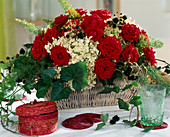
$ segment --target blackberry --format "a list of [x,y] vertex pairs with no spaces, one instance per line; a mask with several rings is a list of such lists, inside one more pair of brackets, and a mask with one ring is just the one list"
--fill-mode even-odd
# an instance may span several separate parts
[[113,124],[111,125],[116,124],[116,121],[112,119],[111,121],[110,119],[110,124]]
[[83,39],[84,36],[82,32],[81,31],[78,35],[78,38]]
[[129,66],[124,73],[124,75],[129,76],[132,70],[131,66],[130,68]]
[[111,24],[111,21],[107,21],[108,24]]
[[79,29],[79,25],[76,25],[76,29]]
[[20,54],[24,54],[25,52],[25,51],[22,47],[19,52]]
[[124,14],[123,19],[126,20],[127,18],[126,14],[125,16]]
[[7,55],[6,60],[10,60],[10,56],[9,58]]
[[69,38],[69,35],[66,35],[67,38]]
[[62,30],[65,32],[68,30],[65,28]]
[[134,80],[138,79],[138,76],[131,75],[133,76],[128,76],[128,80]]
[[113,24],[113,28],[116,28],[116,24]]
[[117,24],[119,20],[117,19],[119,18],[113,18],[113,20],[112,18],[113,22]]
[[116,115],[111,119],[115,121],[116,121],[116,122],[120,120],[120,118]]

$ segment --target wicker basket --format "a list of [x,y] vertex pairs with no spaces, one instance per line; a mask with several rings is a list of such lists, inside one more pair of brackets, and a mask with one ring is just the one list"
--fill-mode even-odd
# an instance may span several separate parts
[[[70,94],[69,99],[64,99],[60,101],[57,101],[57,105],[58,109],[64,109],[77,108],[94,107],[103,106],[107,106],[116,105],[117,103],[117,98],[120,98],[124,100],[125,101],[130,101],[130,100],[134,94],[135,95],[139,94],[138,93],[138,88],[134,87],[131,88],[132,90],[128,89],[122,92],[117,93],[113,92],[112,92],[109,94],[105,94],[97,95],[97,93],[104,89],[101,83],[98,82],[96,85],[96,87],[89,90],[84,90],[80,92],[75,91]],[[117,80],[113,82],[118,86],[122,88],[125,87],[126,83],[124,80]],[[46,99],[49,100],[50,100],[50,94],[51,90],[50,89],[46,96]],[[132,82],[130,81],[129,81],[130,83]],[[133,94],[132,93],[133,90]]]

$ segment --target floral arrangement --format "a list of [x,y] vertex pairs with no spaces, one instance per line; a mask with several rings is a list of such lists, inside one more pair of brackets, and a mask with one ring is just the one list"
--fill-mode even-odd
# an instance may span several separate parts
[[[160,68],[156,67],[155,52],[153,48],[158,48],[163,46],[162,42],[153,38],[148,36],[145,30],[138,25],[125,15],[121,13],[117,13],[112,17],[110,12],[105,9],[97,10],[93,10],[87,13],[87,11],[80,8],[74,10],[68,3],[63,0],[58,0],[66,11],[66,15],[61,14],[60,16],[56,17],[54,21],[47,19],[42,20],[48,23],[48,27],[43,29],[36,26],[23,20],[16,19],[27,30],[36,35],[33,43],[25,44],[24,46],[16,56],[11,58],[7,58],[9,61],[5,63],[1,61],[0,65],[2,69],[7,69],[9,73],[3,80],[0,86],[2,91],[0,94],[0,99],[1,103],[7,97],[11,102],[8,104],[12,104],[15,99],[15,95],[20,89],[24,89],[26,92],[31,94],[31,90],[35,88],[37,91],[37,98],[43,98],[52,86],[51,97],[51,101],[58,101],[62,99],[68,99],[69,95],[72,91],[81,91],[84,89],[89,89],[94,88],[98,80],[103,83],[104,89],[100,94],[105,93],[118,92],[123,91],[134,86],[139,87],[137,83],[144,84],[148,82],[148,76],[157,83],[168,87],[169,83],[165,78],[161,76]],[[114,84],[114,79],[136,80],[136,82],[129,83],[122,89]],[[129,105],[121,99],[118,99],[119,107],[129,111]],[[139,98],[133,98],[130,104],[140,105]],[[169,64],[166,62],[165,72],[169,73]],[[112,84],[112,88],[108,87]]]

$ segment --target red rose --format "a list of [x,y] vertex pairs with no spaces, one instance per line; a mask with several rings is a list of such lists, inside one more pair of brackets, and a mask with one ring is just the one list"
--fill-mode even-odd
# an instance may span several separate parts
[[85,33],[87,37],[88,37],[92,36],[92,40],[95,41],[99,41],[104,35],[104,30],[99,28],[97,28],[93,25],[92,27],[92,25],[90,26],[89,27],[85,29]]
[[84,17],[82,18],[84,19],[80,26],[81,26],[81,28],[85,30],[85,29],[91,25],[94,26],[96,26],[97,29],[97,27],[103,29],[105,29],[103,28],[107,25],[106,24],[103,19],[98,16],[99,15],[93,14],[95,15],[90,15],[92,16],[87,15]]
[[62,27],[68,20],[68,15],[64,15],[64,17],[62,13],[60,16],[56,17],[54,22],[57,26]]
[[105,36],[105,37],[101,39],[99,44],[97,45],[99,50],[104,57],[108,57],[112,60],[114,59],[118,61],[119,59],[119,57],[122,52],[122,47],[120,39],[117,39],[116,36]]
[[77,8],[75,9],[80,15],[81,16],[87,13],[87,10],[83,10],[82,8]]
[[58,36],[62,36],[61,35],[60,31],[58,31],[55,25],[52,29],[49,29],[49,27],[44,35],[43,40],[44,45],[47,45],[49,41],[51,44],[53,41],[52,37],[53,38],[58,38]]
[[108,79],[112,76],[115,70],[114,71],[115,67],[115,63],[111,62],[110,59],[106,58],[98,58],[95,62],[95,67],[93,72],[97,74],[97,79],[99,79],[99,78],[106,81]]
[[127,44],[122,54],[121,60],[125,62],[133,62],[131,63],[136,62],[137,62],[139,57],[139,54],[137,50],[134,45],[135,44],[129,44],[128,46]]
[[126,25],[125,23],[124,27],[123,25],[121,30],[123,31],[120,33],[120,36],[122,36],[124,40],[131,41],[129,42],[137,41],[139,38],[141,33],[139,28],[137,27],[135,26],[137,25],[127,23]]
[[155,59],[155,55],[153,55],[157,52],[153,51],[153,48],[147,47],[146,46],[143,50],[144,53],[147,61],[151,63],[152,66],[156,64],[157,63]]
[[54,66],[58,65],[59,66],[63,65],[67,65],[71,57],[69,53],[67,53],[67,49],[63,47],[56,45],[53,49],[52,47],[51,54],[50,56],[54,63]]
[[43,55],[44,56],[47,54],[46,49],[45,49],[43,44],[42,41],[38,40],[35,40],[31,50],[32,50],[33,58],[38,60],[39,61],[43,59]]
[[149,40],[149,38],[147,34],[146,35],[146,31],[142,30],[141,31],[141,35],[142,33],[145,37],[146,38],[143,40],[146,40],[144,41]]
[[105,20],[111,18],[111,12],[106,9],[99,9],[101,10],[96,10],[90,11],[90,14],[93,14],[91,15],[96,14],[101,18]]

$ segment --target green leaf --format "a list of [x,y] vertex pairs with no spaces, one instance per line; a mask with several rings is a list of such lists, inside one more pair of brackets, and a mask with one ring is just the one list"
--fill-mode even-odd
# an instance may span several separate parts
[[2,111],[7,113],[7,110],[5,108],[1,107],[0,108]]
[[26,49],[31,49],[33,44],[32,43],[28,43],[23,45]]
[[23,86],[24,90],[29,94],[31,94],[31,91],[29,90],[33,89],[33,85],[27,84]]
[[107,94],[113,92],[119,93],[120,91],[120,87],[119,86],[115,86],[112,88],[106,87],[106,88],[98,93],[96,94]]
[[54,68],[49,68],[51,69],[42,70],[41,73],[43,80],[45,83],[51,83],[52,78],[56,75],[56,70],[55,72]]
[[101,114],[101,121],[106,124],[108,120],[109,115],[107,114]]
[[72,91],[69,87],[64,87],[64,83],[63,83],[59,81],[58,81],[54,83],[53,82],[52,88],[51,97],[51,101],[58,101],[62,99],[68,99],[70,94]]
[[120,109],[124,109],[128,111],[129,109],[129,104],[123,101],[122,99],[118,98],[117,97],[118,101],[118,104]]
[[153,127],[149,127],[145,128],[142,132],[148,132],[153,129],[155,128]]
[[134,81],[135,82],[130,83],[134,86],[137,87],[140,85],[136,84],[138,83]]
[[38,99],[39,98],[44,98],[46,94],[51,86],[51,85],[43,83],[45,82],[40,81],[35,85],[35,87],[37,91],[36,95]]
[[136,125],[136,119],[132,120],[134,121],[123,120],[124,123],[131,126],[132,127]]
[[140,100],[140,96],[133,96],[132,101],[131,99],[129,103],[135,105],[133,106],[138,106],[142,104],[142,102]]
[[79,63],[69,65],[68,67],[63,67],[61,70],[61,80],[66,81],[68,81],[73,80],[72,84],[73,88],[77,91],[81,91],[81,89],[82,89],[86,86],[88,85],[86,78],[87,77],[87,73],[86,62],[77,62]]
[[124,91],[132,87],[133,86],[138,87],[139,86],[135,81],[133,82],[132,83],[125,86],[122,90],[123,91]]
[[96,130],[100,130],[100,129],[107,124],[104,123],[99,123],[97,126]]
[[15,100],[15,95],[14,98],[11,99],[10,102],[9,101],[6,105],[8,106],[13,104]]

